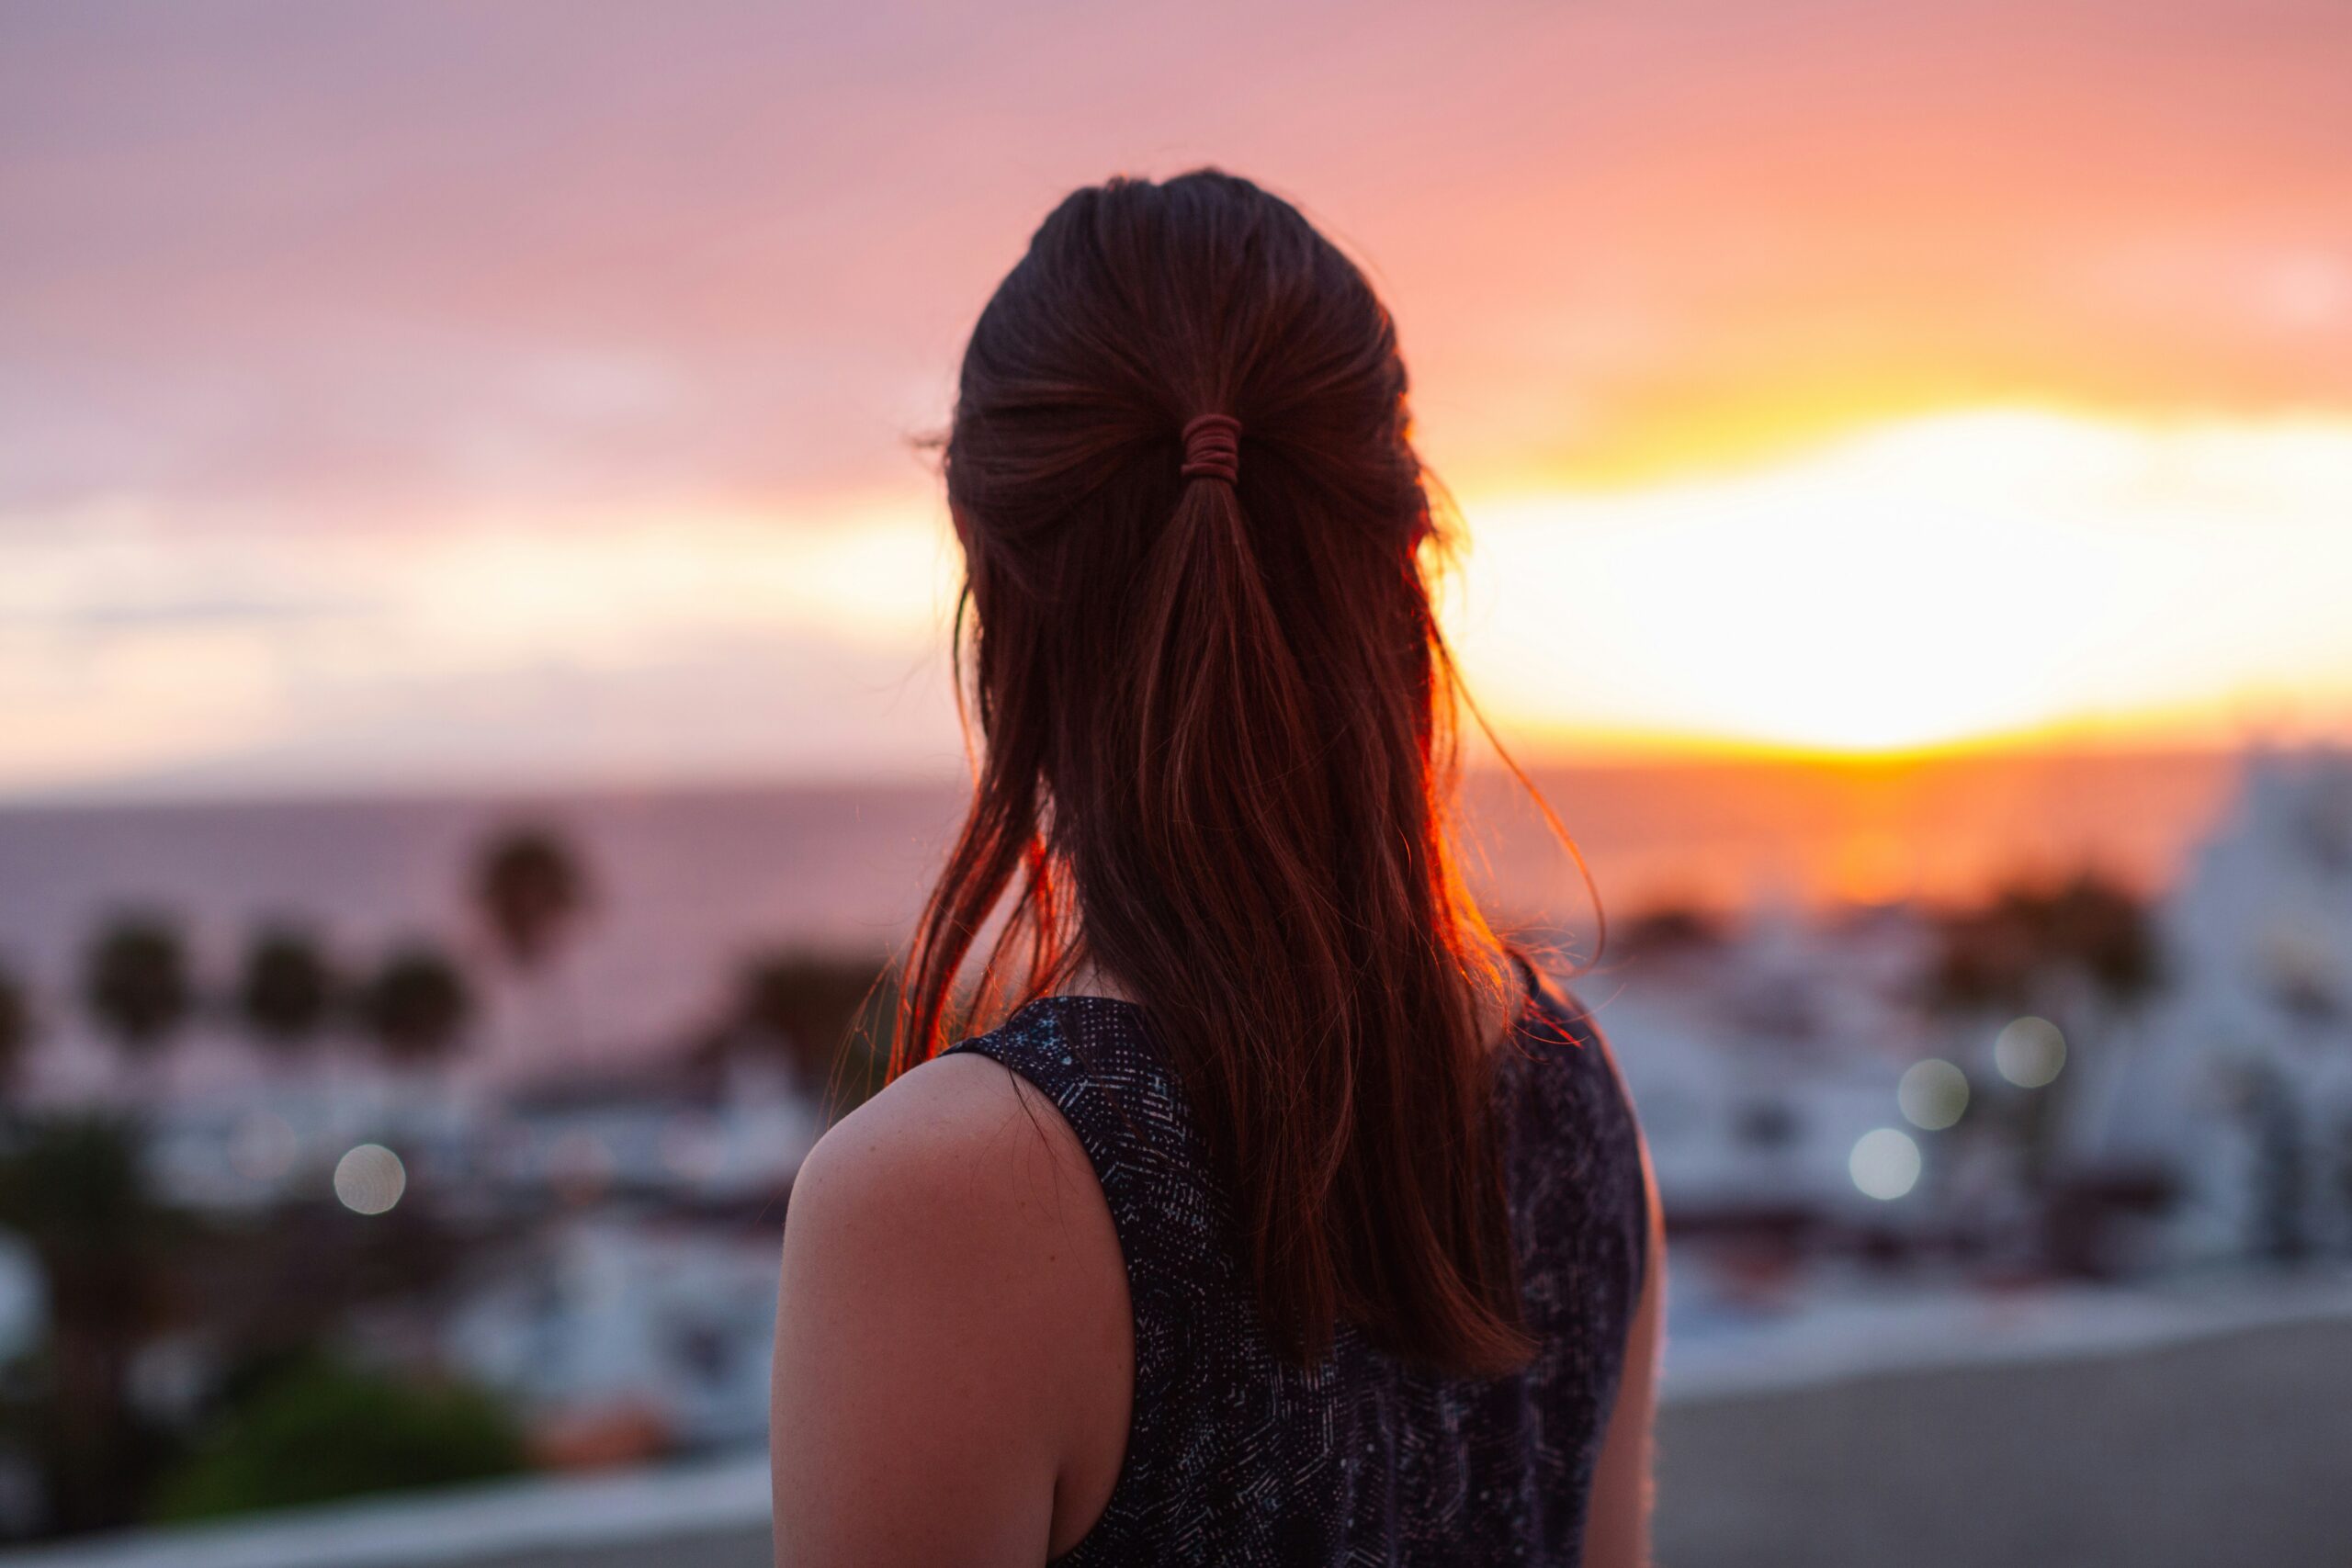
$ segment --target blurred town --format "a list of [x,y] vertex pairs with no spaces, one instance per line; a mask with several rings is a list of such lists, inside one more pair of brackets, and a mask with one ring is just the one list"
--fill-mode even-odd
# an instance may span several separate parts
[[[550,813],[502,818],[448,859],[447,928],[365,943],[337,939],[336,909],[288,910],[216,942],[127,886],[111,915],[0,974],[0,1068],[13,1087],[0,1153],[0,1527],[15,1540],[262,1510],[363,1492],[754,1451],[763,1442],[778,1232],[796,1166],[827,1121],[878,1085],[893,999],[881,936],[710,954],[706,999],[631,1051],[580,1055],[606,1010],[576,971],[577,939],[622,897],[599,863],[599,840]],[[2168,883],[2152,890],[2101,869],[2064,864],[1997,881],[1976,897],[1650,907],[1625,912],[1579,988],[1611,1038],[1648,1132],[1673,1240],[1669,1374],[1738,1369],[1751,1341],[1834,1368],[1877,1308],[2012,1301],[2188,1280],[2342,1280],[2352,1253],[2352,756],[2321,749],[2250,751]]]

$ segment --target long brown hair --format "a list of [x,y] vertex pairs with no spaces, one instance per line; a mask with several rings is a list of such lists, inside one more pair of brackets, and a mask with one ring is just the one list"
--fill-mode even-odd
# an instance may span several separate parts
[[[1490,1104],[1482,1000],[1509,989],[1494,942],[1457,874],[1446,826],[1455,775],[1456,679],[1430,605],[1430,555],[1446,538],[1408,435],[1407,378],[1391,318],[1360,270],[1290,205],[1246,180],[1207,168],[1159,183],[1124,177],[1072,193],[1045,221],[980,315],[966,353],[944,468],[967,570],[956,639],[982,738],[969,813],[919,925],[907,969],[893,1074],[942,1050],[951,1029],[1049,993],[1090,963],[1132,992],[1169,1052],[1236,1205],[1263,1319],[1284,1351],[1312,1360],[1345,1319],[1389,1352],[1464,1372],[1499,1371],[1526,1357]],[[1209,412],[1238,420],[1238,475],[1183,477],[1182,427]],[[958,1005],[958,978],[998,913],[972,998]]]

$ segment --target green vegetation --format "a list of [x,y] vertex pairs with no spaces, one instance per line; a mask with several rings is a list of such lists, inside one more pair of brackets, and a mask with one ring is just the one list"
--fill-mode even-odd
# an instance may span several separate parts
[[52,1522],[62,1529],[94,1529],[130,1522],[164,1444],[138,1419],[128,1393],[131,1356],[163,1321],[168,1302],[170,1265],[187,1232],[187,1219],[164,1204],[150,1188],[131,1124],[110,1116],[85,1114],[46,1118],[21,1128],[0,1161],[0,1223],[22,1236],[39,1258],[50,1292],[51,1345],[11,1400],[8,1413],[42,1472]]
[[[62,1533],[117,1527],[152,1517],[162,1497],[175,1517],[508,1472],[521,1465],[515,1422],[484,1393],[449,1386],[417,1389],[333,1367],[317,1354],[365,1304],[427,1293],[447,1283],[469,1242],[438,1221],[429,1204],[409,1203],[384,1219],[363,1218],[325,1201],[290,1201],[240,1221],[209,1220],[168,1206],[152,1188],[132,1122],[81,1113],[21,1122],[0,1156],[0,1222],[31,1247],[49,1287],[50,1335],[46,1347],[0,1377],[0,1430],[39,1470],[49,1527]],[[199,1326],[215,1366],[187,1404],[160,1414],[134,1398],[130,1370],[140,1353],[164,1336]]]
[[516,1472],[526,1466],[526,1449],[519,1424],[487,1393],[460,1382],[418,1383],[313,1357],[298,1361],[264,1382],[213,1436],[165,1477],[156,1495],[153,1517],[180,1520],[335,1499],[370,1493],[481,1480]]
[[[426,1193],[387,1216],[356,1216],[315,1194],[288,1191],[249,1215],[206,1216],[175,1208],[150,1183],[139,1116],[80,1112],[0,1118],[0,1225],[24,1238],[47,1282],[48,1341],[0,1371],[0,1442],[40,1473],[46,1530],[68,1533],[512,1473],[526,1464],[519,1421],[487,1392],[456,1382],[418,1383],[339,1363],[322,1354],[367,1303],[413,1300],[444,1288],[481,1233],[452,1230]],[[281,1061],[357,1042],[403,1068],[436,1065],[464,1044],[478,1010],[475,985],[452,953],[419,940],[348,968],[311,926],[271,921],[252,931],[234,970],[216,980],[196,972],[182,923],[166,912],[133,908],[107,919],[83,949],[74,993],[92,1023],[116,1044],[142,1090],[161,1088],[153,1071],[199,1013],[238,1025],[254,1044]],[[520,971],[543,966],[587,901],[587,877],[560,838],[529,828],[494,840],[481,865],[477,896],[499,952]],[[158,1403],[136,1396],[132,1369],[141,1355],[194,1331],[205,1352],[188,1388]],[[29,987],[0,967],[0,1084],[13,1078],[34,1044],[38,1021]]]

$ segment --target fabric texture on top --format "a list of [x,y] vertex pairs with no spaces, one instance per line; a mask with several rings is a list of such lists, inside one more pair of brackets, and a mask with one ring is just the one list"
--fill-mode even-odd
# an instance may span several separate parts
[[1637,1123],[1611,1056],[1586,1013],[1520,957],[1530,994],[1496,1063],[1497,1119],[1526,1326],[1539,1347],[1526,1369],[1498,1378],[1456,1378],[1396,1360],[1342,1323],[1329,1354],[1310,1368],[1284,1361],[1265,1334],[1230,1217],[1171,1066],[1140,1006],[1106,997],[1053,996],[1025,1005],[997,1029],[951,1047],[993,1058],[1042,1092],[1076,1131],[1103,1190],[1125,1261],[1134,1318],[1135,1375],[1132,1420],[1122,1470],[1101,1519],[1056,1568],[1160,1565],[1577,1564],[1590,1488],[1646,1264],[1647,1197]]

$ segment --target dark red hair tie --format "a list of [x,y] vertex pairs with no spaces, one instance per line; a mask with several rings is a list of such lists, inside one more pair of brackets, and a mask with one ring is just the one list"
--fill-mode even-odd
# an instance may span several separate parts
[[1239,421],[1225,413],[1204,413],[1193,418],[1183,428],[1184,457],[1181,472],[1183,478],[1210,477],[1233,485],[1238,475]]

